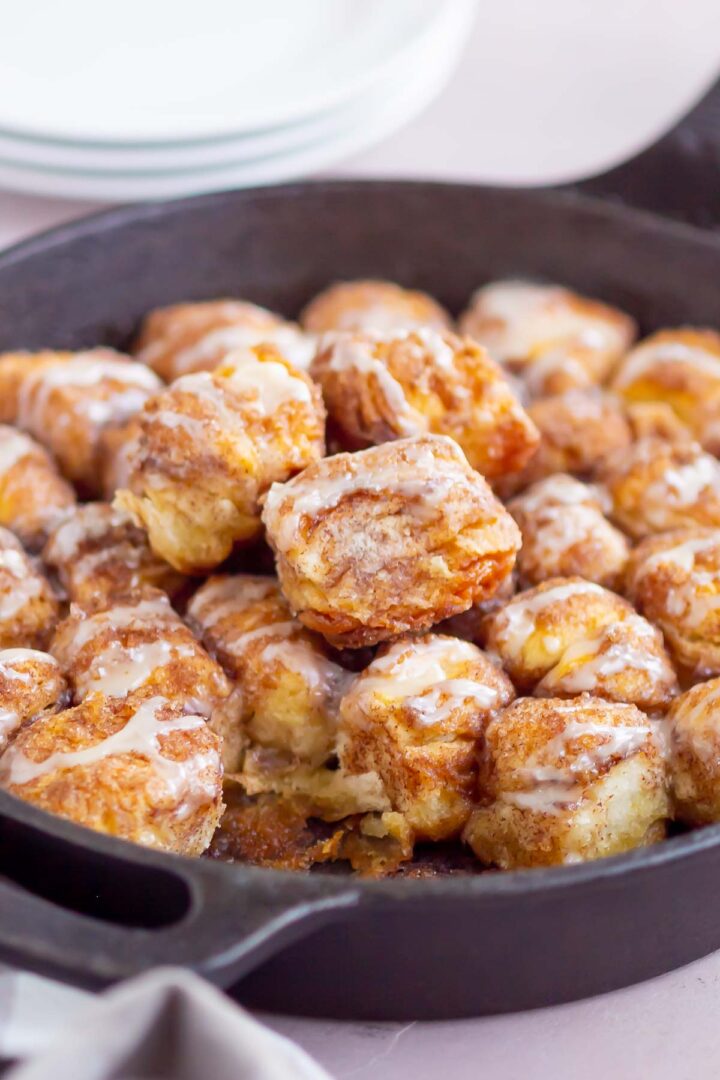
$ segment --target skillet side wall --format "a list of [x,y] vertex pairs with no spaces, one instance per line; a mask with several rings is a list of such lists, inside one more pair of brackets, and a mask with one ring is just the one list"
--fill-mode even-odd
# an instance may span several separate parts
[[67,226],[0,256],[0,349],[91,346],[100,342],[126,348],[141,316],[151,307],[179,300],[241,295],[292,316],[321,287],[343,277],[382,276],[431,291],[454,311],[461,309],[473,288],[489,279],[512,274],[559,280],[631,310],[645,329],[685,322],[720,322],[719,276],[720,242],[683,226],[663,222],[641,213],[571,195],[436,184],[379,182],[299,185],[256,192],[225,193],[189,201],[124,209]]

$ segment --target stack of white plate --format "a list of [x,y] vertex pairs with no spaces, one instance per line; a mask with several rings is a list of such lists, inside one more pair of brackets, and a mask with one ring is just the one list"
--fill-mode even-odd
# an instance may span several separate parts
[[74,0],[52,5],[45,0],[23,0],[4,11],[0,45],[0,186],[45,194],[110,200],[167,197],[282,180],[319,170],[391,133],[423,108],[447,81],[470,29],[476,0],[145,0],[123,0],[122,5]]

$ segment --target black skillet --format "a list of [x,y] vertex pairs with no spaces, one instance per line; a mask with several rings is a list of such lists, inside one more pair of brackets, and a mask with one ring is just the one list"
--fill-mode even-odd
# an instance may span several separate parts
[[[550,870],[422,880],[363,881],[327,875],[297,875],[163,855],[91,833],[0,795],[0,957],[83,986],[98,987],[161,963],[185,963],[254,1006],[314,1015],[381,1019],[461,1017],[551,1004],[609,990],[664,972],[720,947],[720,826],[673,838],[658,846],[590,864]],[[117,210],[49,233],[0,256],[0,348],[125,344],[147,309],[179,299],[240,295],[293,315],[310,296],[333,279],[379,275],[429,291],[456,312],[477,284],[502,275],[527,275],[566,283],[632,311],[644,329],[687,322],[720,326],[720,236],[571,193],[511,191],[427,183],[309,183]]]

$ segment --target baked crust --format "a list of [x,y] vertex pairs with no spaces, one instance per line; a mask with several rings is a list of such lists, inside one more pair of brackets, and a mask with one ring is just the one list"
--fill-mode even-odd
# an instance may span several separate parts
[[336,283],[323,290],[309,302],[300,315],[300,322],[305,330],[314,333],[324,333],[328,331],[376,331],[381,332],[427,328],[438,330],[450,329],[451,317],[440,304],[427,294],[419,291],[406,289],[392,282],[377,280],[359,280]]
[[470,468],[459,447],[448,437],[428,436],[389,443],[354,454],[343,454],[321,461],[287,484],[272,487],[266,498],[263,518],[276,558],[281,586],[291,608],[308,628],[323,634],[334,645],[355,647],[377,643],[410,631],[418,632],[493,595],[511,572],[520,543],[519,530],[481,476]]
[[381,336],[368,332],[343,332],[325,336],[309,372],[321,385],[333,434],[344,449],[356,449],[400,438],[431,433],[451,436],[460,445],[472,466],[490,480],[521,469],[533,455],[540,438],[500,368],[478,344],[450,333],[423,328],[395,336]]

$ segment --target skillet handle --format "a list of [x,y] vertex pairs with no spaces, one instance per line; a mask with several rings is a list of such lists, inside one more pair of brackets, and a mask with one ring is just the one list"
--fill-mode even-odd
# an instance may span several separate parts
[[574,189],[585,193],[618,199],[622,202],[703,227],[720,228],[720,185],[717,168],[720,157],[720,81],[718,81],[693,109],[658,142],[629,161],[598,176],[574,185]]
[[345,878],[284,873],[158,854],[60,821],[0,793],[0,960],[89,989],[100,988],[159,965],[178,964],[189,968],[226,988],[281,948],[353,909],[359,899],[358,890]]

